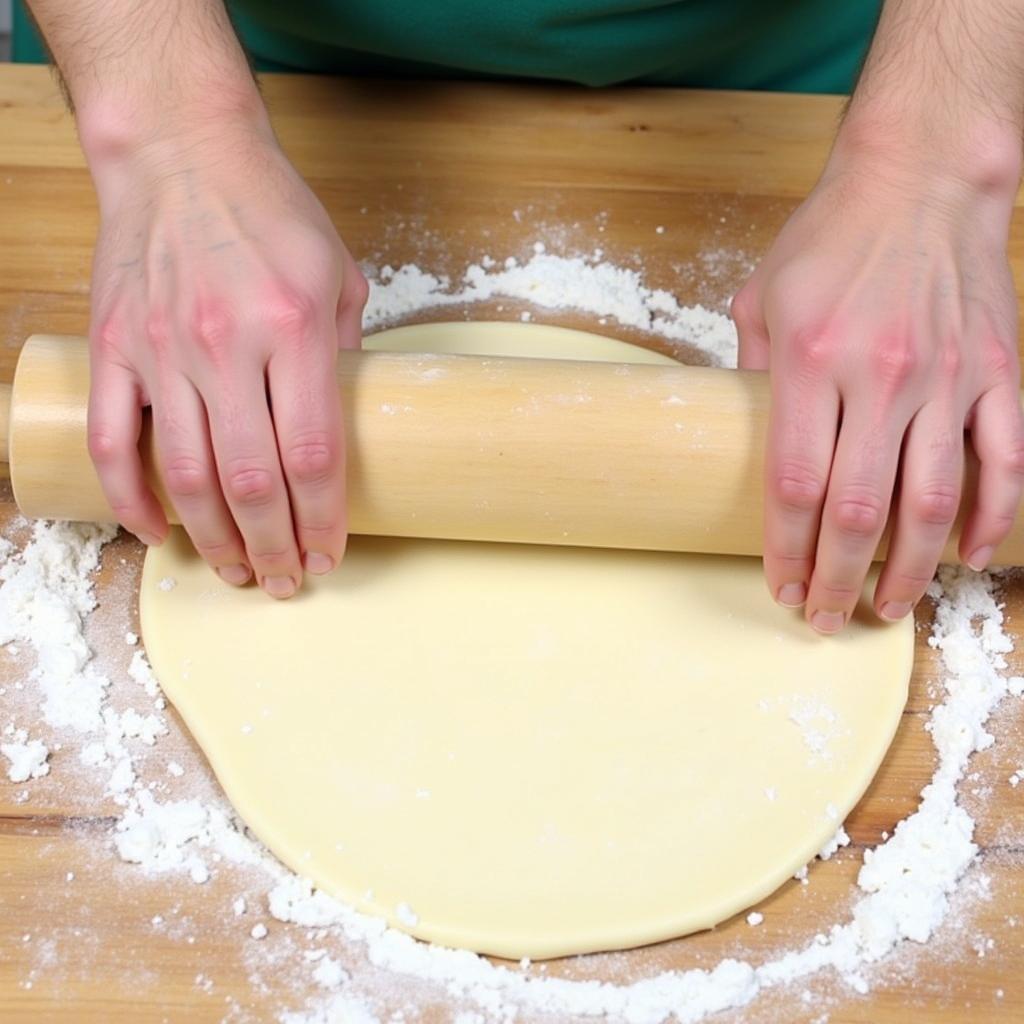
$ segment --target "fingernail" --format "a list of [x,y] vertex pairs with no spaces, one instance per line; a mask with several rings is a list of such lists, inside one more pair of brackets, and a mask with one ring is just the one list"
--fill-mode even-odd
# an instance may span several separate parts
[[265,577],[263,581],[263,587],[270,596],[281,599],[290,598],[295,592],[296,588],[293,579],[289,577]]
[[144,531],[134,533],[136,537],[144,544],[149,547],[159,546],[163,543],[163,539],[155,534]]
[[912,609],[912,604],[909,602],[887,602],[882,605],[879,613],[881,618],[887,621],[894,622],[902,619],[908,615]]
[[797,583],[788,583],[784,585],[779,589],[777,597],[778,603],[788,608],[797,608],[804,604],[806,597],[806,585],[802,582]]
[[967,564],[972,570],[980,572],[986,568],[993,554],[994,549],[990,544],[979,548],[970,555],[967,560]]
[[334,561],[329,555],[318,552],[307,552],[305,556],[305,569],[309,572],[316,575],[323,575],[332,571],[335,565]]
[[224,581],[232,585],[240,586],[246,583],[251,577],[251,570],[246,566],[242,564],[218,567],[217,572]]
[[845,624],[846,617],[844,613],[838,612],[828,612],[820,610],[813,614],[811,621],[812,626],[820,633],[830,634],[835,633],[842,629]]

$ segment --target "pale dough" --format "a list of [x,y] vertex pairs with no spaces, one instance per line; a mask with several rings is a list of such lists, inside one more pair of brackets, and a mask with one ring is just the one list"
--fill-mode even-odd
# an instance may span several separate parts
[[[507,957],[540,957],[635,946],[712,926],[771,893],[820,850],[865,790],[891,742],[905,701],[912,660],[912,622],[883,627],[865,613],[839,638],[819,639],[799,618],[769,601],[757,559],[489,544],[355,538],[342,568],[327,579],[309,578],[300,596],[282,603],[222,584],[195,556],[181,531],[147,555],[140,596],[144,640],[157,676],[197,739],[242,818],[285,863],[327,891],[424,939]],[[440,338],[502,354],[543,354],[637,362],[666,360],[622,343],[540,326],[465,324],[403,329],[369,338],[368,347],[435,349]]]

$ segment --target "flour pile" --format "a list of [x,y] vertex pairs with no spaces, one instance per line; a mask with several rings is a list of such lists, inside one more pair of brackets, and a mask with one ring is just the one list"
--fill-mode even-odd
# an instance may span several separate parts
[[[92,580],[110,529],[37,522],[23,551],[0,545],[0,645],[28,647],[36,661],[25,685],[35,689],[39,714],[91,769],[102,769],[107,793],[123,809],[110,834],[118,856],[149,874],[171,873],[205,886],[224,863],[246,865],[261,879],[261,901],[273,919],[302,932],[315,947],[293,954],[323,995],[279,1018],[287,1024],[334,1024],[377,1021],[378,1001],[359,981],[360,960],[449,1001],[457,1024],[530,1019],[541,1013],[649,1024],[698,1021],[719,1010],[746,1006],[764,992],[829,971],[860,992],[869,989],[868,970],[907,940],[925,943],[942,923],[961,878],[977,856],[972,819],[956,798],[971,755],[993,743],[985,722],[1005,695],[1024,693],[1024,679],[1007,679],[1006,655],[1012,650],[992,576],[945,568],[929,593],[937,605],[931,643],[941,656],[943,693],[928,724],[939,764],[916,809],[884,844],[866,852],[858,877],[860,895],[850,917],[805,945],[759,963],[731,957],[706,970],[671,971],[627,984],[556,979],[524,962],[518,969],[495,965],[469,952],[428,946],[342,905],[283,868],[255,842],[222,799],[198,797],[164,801],[138,778],[142,759],[169,734],[163,699],[141,651],[133,650],[128,680],[113,681],[98,670],[84,630],[96,603]],[[734,356],[735,335],[709,311],[686,311],[671,298],[646,289],[637,278],[622,278],[592,262],[557,261],[540,251],[525,267],[514,264],[491,274],[485,260],[468,271],[460,290],[411,266],[382,276],[371,306],[371,322],[380,323],[426,305],[468,301],[466,297],[532,291],[533,302],[557,304],[557,271],[572,274],[607,297],[587,309],[650,330],[687,332],[686,338],[708,344],[712,359],[727,364]],[[12,781],[32,780],[48,768],[45,745],[28,737],[29,722],[13,723],[2,748]],[[269,939],[266,924],[240,922],[241,934],[262,949]],[[842,827],[820,855],[828,858],[850,840]],[[240,920],[259,908],[239,895],[232,914]],[[346,963],[331,953],[346,943],[363,952]],[[113,690],[130,696],[129,706],[115,710],[110,699]],[[120,634],[131,648],[139,641],[124,624]],[[180,779],[182,766],[170,760],[165,772]],[[749,925],[761,925],[764,915],[750,913]]]
[[606,262],[600,249],[588,257],[564,257],[546,253],[543,243],[537,242],[531,259],[523,264],[511,256],[499,265],[487,255],[467,268],[458,286],[446,277],[435,276],[410,263],[396,270],[386,265],[370,283],[370,295],[364,315],[366,331],[378,330],[422,309],[463,305],[503,297],[546,309],[578,309],[597,317],[602,325],[608,320],[699,349],[717,366],[736,366],[737,353],[736,331],[728,316],[699,306],[682,306],[669,291],[648,287],[640,272]]

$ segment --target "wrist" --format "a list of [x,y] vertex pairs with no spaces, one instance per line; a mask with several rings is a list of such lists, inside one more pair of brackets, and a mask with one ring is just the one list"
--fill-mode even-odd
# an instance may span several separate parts
[[83,152],[94,175],[107,167],[121,165],[142,153],[190,146],[202,138],[221,139],[243,132],[273,136],[267,113],[256,84],[247,73],[210,84],[201,95],[156,95],[119,93],[92,95],[76,101],[76,119]]
[[981,194],[1012,205],[1019,188],[1024,161],[1020,130],[1013,124],[996,119],[950,117],[948,123],[942,124],[912,111],[883,110],[858,101],[855,96],[837,134],[828,165],[857,165],[876,169],[923,191],[933,187]]

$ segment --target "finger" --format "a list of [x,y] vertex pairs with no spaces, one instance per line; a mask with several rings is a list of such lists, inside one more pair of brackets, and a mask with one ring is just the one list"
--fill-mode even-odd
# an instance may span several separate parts
[[205,408],[191,382],[181,375],[169,375],[161,386],[158,398],[154,403],[154,432],[158,463],[168,494],[183,525],[198,552],[225,581],[234,585],[243,585],[251,579],[252,573],[241,537],[223,498],[211,447]]
[[887,560],[875,591],[874,607],[881,618],[892,621],[904,618],[921,598],[935,573],[960,504],[964,456],[963,418],[934,402],[919,411],[911,423],[904,444],[900,490],[896,505],[896,522]]
[[262,373],[254,366],[248,380],[233,378],[229,384],[223,381],[216,394],[204,395],[219,480],[228,506],[242,536],[249,561],[260,585],[270,595],[277,598],[290,598],[301,584],[302,572],[292,519],[289,499],[282,471]]
[[770,353],[769,334],[760,310],[748,283],[730,302],[730,314],[736,327],[738,336],[738,365],[740,369],[768,371],[770,363]]
[[88,448],[106,498],[119,522],[146,544],[152,546],[161,544],[167,533],[167,521],[161,506],[146,481],[138,444],[142,423],[142,393],[136,374],[125,367],[104,359],[93,359],[87,419],[88,425]]
[[823,633],[839,632],[848,621],[862,593],[864,582],[884,529],[893,495],[900,451],[907,424],[900,420],[885,423],[867,409],[854,410],[844,417],[837,444],[824,507],[805,615],[815,629]]
[[342,558],[346,544],[345,465],[340,402],[335,371],[337,346],[332,323],[330,343],[317,350],[323,357],[298,360],[292,349],[281,349],[271,358],[267,373],[279,456],[289,491],[295,534],[305,569],[315,575],[330,572]]
[[356,350],[361,347],[362,331],[362,314],[368,298],[369,286],[364,276],[351,256],[347,254],[343,262],[343,283],[337,308],[336,321],[338,348]]
[[764,567],[769,589],[779,604],[797,608],[805,603],[812,574],[822,506],[825,497],[837,431],[839,412],[839,395],[830,381],[785,374],[782,367],[772,369],[772,402],[765,459]]
[[971,442],[981,462],[977,496],[960,540],[959,550],[961,559],[978,571],[987,567],[995,550],[1010,532],[1017,513],[1024,484],[1024,425],[1017,388],[1012,385],[1003,385],[983,394],[974,407],[971,429]]

